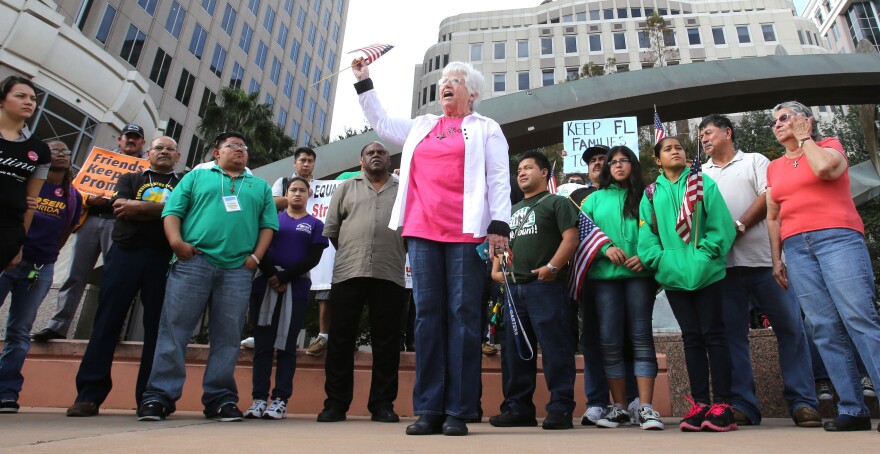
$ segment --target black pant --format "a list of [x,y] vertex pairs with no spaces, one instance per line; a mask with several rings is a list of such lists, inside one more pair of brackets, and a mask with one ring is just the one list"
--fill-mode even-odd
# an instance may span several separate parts
[[352,401],[354,368],[354,349],[356,340],[360,333],[359,329],[362,311],[366,304],[369,308],[369,319],[372,343],[373,362],[371,388],[367,408],[373,413],[381,409],[392,409],[398,393],[398,373],[400,358],[399,346],[401,314],[406,300],[406,289],[388,280],[360,277],[333,284],[330,301],[333,317],[330,329],[327,356],[325,362],[325,390],[327,397],[323,407],[347,412]]
[[0,270],[12,261],[18,253],[24,242],[26,237],[23,225],[20,219],[13,216],[7,218],[0,218]]
[[693,399],[699,403],[710,404],[709,387],[711,368],[711,380],[715,403],[730,403],[731,396],[732,369],[730,355],[725,334],[722,307],[721,280],[701,289],[693,291],[666,291],[671,308],[681,329],[686,363]]
[[78,394],[75,402],[91,402],[101,405],[112,388],[111,367],[118,340],[132,301],[140,290],[143,309],[144,338],[140,366],[136,384],[135,402],[140,405],[152,367],[165,291],[170,252],[156,250],[148,248],[129,250],[113,245],[104,263],[104,273],[92,332],[76,378]]

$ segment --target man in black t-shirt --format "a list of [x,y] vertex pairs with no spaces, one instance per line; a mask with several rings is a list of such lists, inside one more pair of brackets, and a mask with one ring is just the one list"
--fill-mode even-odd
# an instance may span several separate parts
[[[55,313],[44,329],[31,335],[34,342],[44,342],[49,340],[66,338],[70,326],[81,300],[89,276],[94,268],[99,256],[106,256],[111,246],[115,221],[114,209],[107,198],[84,195],[83,205],[87,210],[87,215],[76,231],[69,273],[68,277],[59,290]],[[138,158],[143,158],[144,132],[142,127],[129,123],[122,129],[115,152]]]
[[[542,426],[546,430],[573,429],[572,412],[575,407],[573,386],[575,377],[574,343],[570,334],[572,321],[566,284],[567,266],[577,247],[577,227],[578,215],[576,207],[567,199],[547,192],[550,164],[545,155],[535,151],[524,153],[520,159],[517,172],[517,182],[525,198],[512,207],[510,248],[513,256],[507,277],[502,274],[500,261],[507,259],[496,257],[493,269],[493,279],[502,284],[506,278],[510,290],[505,297],[512,298],[519,319],[513,321],[510,307],[504,306],[504,347],[502,351],[504,400],[501,414],[490,418],[490,424],[497,427],[524,427],[537,425],[533,396],[536,385],[537,355],[531,354],[525,339],[531,341],[532,351],[541,344],[543,371],[550,394],[550,400],[546,406],[547,414]],[[515,330],[522,337],[517,341]],[[514,321],[519,329],[513,329]]]
[[171,256],[171,249],[164,233],[161,215],[165,202],[181,178],[172,171],[179,158],[176,141],[164,135],[153,140],[148,152],[150,167],[141,173],[129,173],[121,176],[116,184],[117,193],[110,202],[116,219],[113,234],[113,245],[105,259],[104,272],[93,329],[76,378],[78,394],[75,403],[67,410],[67,416],[94,416],[111,390],[111,367],[116,346],[133,298],[139,291],[143,309],[144,342],[135,393],[136,402],[139,406],[151,371],[165,291],[166,277]]

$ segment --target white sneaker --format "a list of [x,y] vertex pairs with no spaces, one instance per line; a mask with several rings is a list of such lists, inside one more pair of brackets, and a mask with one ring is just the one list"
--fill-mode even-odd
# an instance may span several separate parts
[[286,418],[286,402],[280,398],[276,398],[270,403],[268,407],[263,414],[262,419],[273,419],[278,420]]
[[266,409],[266,400],[255,400],[250,408],[244,413],[244,417],[248,419],[258,419],[262,418]]
[[874,386],[870,377],[866,375],[866,376],[861,377],[860,381],[863,391],[863,397],[876,397],[877,395]]
[[645,406],[638,411],[637,416],[640,427],[644,430],[663,430],[665,427],[660,417],[659,413],[650,406]]
[[241,341],[241,347],[246,348],[252,349],[255,345],[254,341],[254,337],[249,337]]
[[604,428],[611,428],[624,427],[631,424],[631,415],[619,405],[610,405],[608,409],[603,417],[596,421],[596,426]]
[[605,407],[594,406],[588,408],[584,414],[581,421],[581,425],[588,426],[595,425],[598,420],[605,416]]
[[641,405],[640,398],[636,397],[633,401],[628,404],[627,410],[630,416],[631,420],[631,424],[635,425],[639,424],[638,417],[639,410]]

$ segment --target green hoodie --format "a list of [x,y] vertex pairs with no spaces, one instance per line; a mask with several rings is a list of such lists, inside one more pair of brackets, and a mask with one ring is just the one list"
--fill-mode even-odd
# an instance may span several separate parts
[[582,208],[585,214],[590,217],[612,242],[602,247],[594,260],[588,273],[590,278],[606,280],[627,279],[641,277],[649,277],[653,275],[653,271],[647,269],[641,272],[634,272],[625,266],[615,264],[604,255],[609,247],[614,246],[622,249],[628,257],[638,255],[637,248],[639,237],[639,224],[637,219],[623,216],[623,208],[626,200],[627,190],[613,183],[607,188],[599,190],[588,197],[584,202]]
[[[657,178],[653,204],[645,194],[640,203],[640,223],[638,254],[646,268],[656,270],[655,278],[665,289],[689,291],[701,289],[724,278],[726,273],[726,256],[735,238],[734,223],[727,207],[714,181],[704,174],[703,179],[704,200],[696,205],[696,218],[689,243],[685,243],[676,232],[676,223],[690,169],[686,167],[675,183],[668,181],[663,173]],[[653,210],[656,214],[658,234],[653,231],[651,223]]]

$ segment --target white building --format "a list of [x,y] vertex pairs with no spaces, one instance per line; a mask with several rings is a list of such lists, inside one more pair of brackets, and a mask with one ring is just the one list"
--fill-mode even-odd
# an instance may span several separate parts
[[863,39],[868,40],[880,52],[880,0],[810,0],[802,12],[803,17],[812,19],[818,28],[820,36],[824,38],[832,52],[847,53],[854,53],[858,42]]

